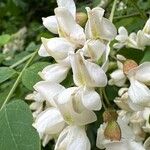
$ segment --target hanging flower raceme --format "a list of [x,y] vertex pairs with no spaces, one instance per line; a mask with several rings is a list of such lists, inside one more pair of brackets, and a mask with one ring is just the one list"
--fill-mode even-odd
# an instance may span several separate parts
[[[136,34],[132,33],[129,37],[127,30],[122,27],[119,30],[119,35],[116,37],[117,32],[115,27],[112,22],[104,17],[104,9],[98,7],[91,9],[87,7],[87,16],[83,16],[88,18],[85,24],[85,30],[78,24],[79,22],[75,4],[73,0],[57,0],[58,7],[54,11],[55,15],[43,19],[43,25],[51,32],[59,36],[50,39],[42,38],[42,44],[38,52],[41,57],[51,57],[54,59],[55,63],[44,68],[39,74],[44,81],[37,82],[34,87],[35,91],[31,94],[27,95],[26,99],[33,100],[30,107],[33,111],[34,121],[33,125],[38,132],[44,147],[50,140],[55,139],[55,150],[91,150],[91,145],[86,133],[87,125],[96,121],[97,120],[97,116],[95,112],[101,110],[102,104],[105,109],[110,106],[109,102],[106,102],[107,96],[103,89],[107,84],[107,77],[106,73],[109,66],[110,42],[116,38],[119,42],[116,47],[121,48],[127,45],[132,47],[141,49],[145,48],[149,34],[149,26],[147,22],[144,29]],[[148,121],[149,109],[145,107],[149,107],[150,94],[148,86],[150,85],[150,80],[149,76],[150,70],[150,66],[149,62],[145,62],[139,66],[134,60],[129,60],[118,54],[117,59],[118,69],[111,73],[110,76],[109,84],[124,88],[119,90],[119,97],[116,97],[114,101],[122,110],[117,112],[113,110],[103,116],[106,117],[98,130],[96,144],[98,148],[105,148],[106,150],[127,149],[144,150],[144,146],[148,147],[147,141],[143,147],[142,143],[145,137],[145,132],[150,132],[150,126]],[[72,79],[72,84],[66,89],[64,81],[68,76],[68,71]],[[143,43],[138,39],[143,36],[145,39]],[[130,82],[129,89],[128,87],[127,78]],[[140,121],[140,115],[142,119]]]

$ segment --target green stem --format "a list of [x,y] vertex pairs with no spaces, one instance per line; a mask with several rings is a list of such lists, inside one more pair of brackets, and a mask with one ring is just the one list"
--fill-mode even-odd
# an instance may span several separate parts
[[112,23],[113,21],[114,13],[116,8],[117,0],[114,0],[112,10],[111,8],[111,13],[109,19]]
[[20,73],[13,86],[10,91],[3,104],[2,105],[0,110],[2,110],[6,104],[10,99],[12,95],[17,87],[21,79],[22,75],[27,67],[28,67],[37,54],[38,50],[35,51],[37,52],[32,53],[32,56],[28,61]]
[[103,96],[103,92],[101,88],[99,91],[100,93],[102,105],[105,110],[107,110],[107,108],[104,102]]
[[102,90],[102,91],[104,98],[108,106],[110,106],[110,103],[106,94],[105,89],[104,87]]
[[147,19],[147,17],[145,13],[145,12],[142,11],[138,6],[135,0],[130,0],[130,1],[132,4],[138,11],[143,19]]
[[26,56],[22,59],[18,61],[12,65],[11,64],[10,68],[14,68],[21,64],[27,60],[32,57],[33,53],[30,54]]

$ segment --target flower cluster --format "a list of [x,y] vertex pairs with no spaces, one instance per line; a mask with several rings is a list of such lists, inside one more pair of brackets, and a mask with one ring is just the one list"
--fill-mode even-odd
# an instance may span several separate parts
[[[99,149],[114,150],[120,149],[123,150],[128,150],[132,149],[139,150],[148,150],[150,138],[148,138],[145,142],[146,134],[150,132],[149,116],[150,112],[150,91],[148,86],[150,85],[150,63],[148,62],[138,65],[135,61],[127,59],[123,56],[117,54],[118,65],[118,69],[110,74],[110,78],[109,82],[106,75],[109,65],[110,44],[115,38],[120,42],[113,46],[120,48],[126,45],[136,48],[143,49],[150,43],[150,31],[149,19],[147,22],[143,30],[139,31],[135,37],[134,42],[129,44],[131,38],[132,36],[128,36],[126,29],[122,27],[119,28],[119,36],[113,23],[104,17],[104,9],[97,7],[91,9],[88,7],[86,8],[87,14],[82,14],[78,15],[75,4],[73,0],[57,0],[58,7],[54,11],[55,15],[44,18],[42,18],[44,26],[51,32],[59,36],[50,39],[42,38],[42,44],[39,50],[39,55],[43,57],[51,57],[54,59],[55,63],[44,68],[39,74],[43,80],[34,85],[34,92],[26,96],[26,100],[32,100],[30,107],[33,112],[34,121],[33,125],[39,133],[43,146],[45,146],[50,140],[54,139],[56,143],[55,146],[55,150],[91,150],[91,145],[86,132],[86,126],[91,123],[96,121],[97,117],[94,111],[99,111],[102,107],[102,100],[101,89],[108,84],[120,87],[119,95],[114,101],[121,110],[109,109],[105,110],[103,116],[104,122],[98,130],[96,144]],[[68,77],[68,74],[71,74],[73,79],[74,84],[69,87],[65,87],[62,82]],[[79,16],[88,20],[80,22]],[[85,30],[81,25],[85,21]],[[136,47],[131,44],[136,43]],[[143,146],[143,141],[145,141]]]
[[137,33],[134,32],[129,35],[128,36],[128,31],[124,28],[126,27],[121,26],[118,30],[118,34],[119,33],[116,37],[115,39],[119,42],[114,44],[114,48],[119,49],[125,46],[127,47],[136,48],[134,49],[144,50],[146,46],[150,46],[150,42],[149,44],[150,38],[150,20],[149,18],[145,25],[143,29],[138,31]]

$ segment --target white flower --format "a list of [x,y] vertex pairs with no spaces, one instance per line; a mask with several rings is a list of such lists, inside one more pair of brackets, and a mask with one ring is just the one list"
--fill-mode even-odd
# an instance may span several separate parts
[[118,69],[116,70],[110,74],[111,79],[109,81],[110,86],[111,85],[115,85],[119,87],[121,87],[125,84],[126,80],[126,77],[121,69]]
[[[58,27],[57,20],[55,16],[51,16],[44,18],[44,17],[42,18],[43,22],[43,25],[51,32],[55,34],[58,34]],[[63,7],[67,9],[68,9],[68,12],[69,10],[75,19],[76,12],[76,8],[75,5],[74,0],[57,0],[58,7]]]
[[43,72],[39,72],[40,77],[44,80],[51,82],[54,82],[59,83],[63,81],[67,76],[68,72],[70,68],[71,67],[67,65],[69,64],[63,63],[55,63],[57,64],[53,64],[46,67],[41,71]]
[[116,42],[113,46],[115,47],[113,48],[120,49],[125,46],[134,48],[139,49],[141,49],[141,47],[138,47],[137,43],[136,40],[137,42],[137,37],[136,33],[132,33],[129,35],[128,36],[128,31],[124,28],[126,27],[121,26],[120,28],[119,26],[118,33],[119,33],[116,37],[115,39],[119,42],[117,44]]
[[54,99],[57,95],[65,89],[62,85],[59,84],[46,81],[41,81],[39,82],[34,85],[34,89],[43,97],[45,101],[49,102],[50,105],[55,106],[56,106]]
[[106,51],[107,47],[106,45],[99,40],[98,39],[96,40],[87,40],[83,48],[84,55],[88,57],[90,57],[91,60],[98,61]]
[[117,55],[117,59],[120,60],[118,61],[117,62],[118,69],[114,71],[110,74],[111,79],[109,80],[109,84],[112,85],[116,85],[116,86],[120,87],[124,86],[127,78],[124,73],[123,70],[123,63],[121,61],[125,61],[127,59],[125,58],[121,55]]
[[86,134],[84,127],[72,126],[68,126],[70,127],[65,128],[61,133],[59,136],[55,146],[55,150],[63,150],[61,149],[68,150],[90,150],[91,148],[90,142]]
[[60,37],[64,37],[65,38],[72,43],[78,47],[83,46],[86,40],[85,37],[84,31],[82,27],[76,23],[76,22],[72,15],[68,10],[64,8],[59,8],[59,7],[55,9],[55,13],[57,20],[58,26],[58,30]]
[[145,48],[145,46],[150,46],[150,18],[149,18],[146,23],[143,29],[144,30],[139,30],[137,34],[137,41],[138,45],[142,46],[141,47]]
[[35,119],[40,113],[41,113],[43,109],[43,105],[44,99],[40,94],[41,93],[39,93],[35,91],[33,93],[29,94],[25,97],[26,100],[30,100],[35,101],[30,104],[30,109],[34,111],[32,114]]
[[107,82],[107,78],[105,73],[101,67],[94,63],[88,61],[84,59],[84,58],[81,52],[79,54],[79,52],[75,54],[70,54],[69,56],[72,69],[73,73],[73,75],[74,83],[78,86],[96,87],[102,87],[106,86]]
[[74,45],[69,42],[64,38],[60,38],[57,37],[49,39],[42,38],[43,47],[42,45],[41,48],[39,50],[39,55],[43,56],[47,56],[47,55],[51,56],[58,62],[60,62],[67,58],[69,52],[74,52],[75,48]]
[[57,107],[60,111],[63,116],[64,120],[69,124],[81,125],[85,125],[90,123],[96,121],[97,118],[95,114],[92,110],[100,110],[102,105],[101,102],[101,100],[99,94],[92,89],[79,87],[72,87],[70,88],[69,88],[60,93],[57,99],[56,98],[56,103]]
[[132,78],[130,80],[130,84],[131,84],[129,88],[128,93],[130,98],[133,103],[138,104],[142,106],[150,106],[150,92],[149,88],[144,85],[144,84],[139,82],[136,80]]
[[120,108],[123,110],[128,111],[128,112],[133,110],[129,107],[128,101],[129,97],[128,96],[128,88],[121,88],[118,92],[118,93],[120,97],[116,97],[114,101],[118,106]]
[[134,150],[132,149],[139,150],[144,150],[143,146],[139,143],[138,144],[135,140],[135,137],[133,132],[131,128],[127,125],[127,123],[122,120],[120,119],[122,118],[118,118],[117,122],[120,127],[121,131],[121,140],[119,141],[112,141],[108,139],[106,139],[104,135],[104,131],[106,127],[106,124],[101,125],[99,129],[98,128],[97,139],[96,144],[98,148],[102,149],[106,148],[106,150]]
[[34,128],[35,127],[39,134],[41,138],[42,138],[44,134],[49,135],[57,134],[64,128],[65,124],[65,123],[62,116],[61,115],[58,109],[53,107],[47,109],[46,110],[39,114],[39,116],[38,116],[33,124]]
[[100,38],[101,40],[105,40],[110,41],[114,39],[116,35],[117,32],[115,26],[107,19],[103,17],[104,13],[104,9],[103,9],[99,7],[93,8],[92,10],[88,7],[86,8],[88,15],[88,19],[85,29],[87,39],[95,39]]

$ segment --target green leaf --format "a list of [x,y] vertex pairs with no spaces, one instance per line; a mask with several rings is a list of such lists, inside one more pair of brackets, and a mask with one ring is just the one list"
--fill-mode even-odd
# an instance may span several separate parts
[[147,47],[145,50],[144,56],[143,57],[140,63],[147,62],[145,61],[150,61],[150,47]]
[[39,62],[41,63],[36,63],[31,66],[25,70],[22,76],[22,82],[25,87],[30,90],[33,90],[33,86],[42,79],[40,77],[38,74],[39,71],[43,71],[41,70],[48,65],[50,64],[46,62]]
[[7,80],[13,76],[16,72],[14,69],[7,67],[0,67],[0,83],[1,83]]
[[32,126],[33,119],[32,116],[31,112],[27,104],[24,102],[20,100],[16,100],[5,106],[0,112],[0,134],[1,132],[0,141],[0,149],[3,150],[40,150],[40,142],[38,134]]
[[128,59],[131,59],[137,62],[138,64],[140,62],[143,57],[144,53],[142,50],[135,49],[131,48],[127,48],[123,47],[125,48],[120,49],[118,53],[119,54],[123,55],[124,56]]
[[11,37],[10,35],[6,34],[2,35],[0,37],[0,46],[2,46],[8,43]]

